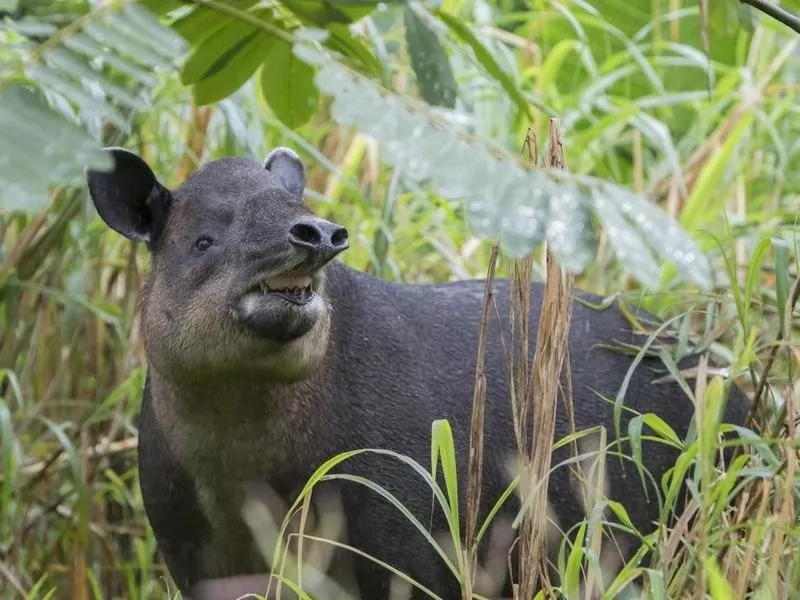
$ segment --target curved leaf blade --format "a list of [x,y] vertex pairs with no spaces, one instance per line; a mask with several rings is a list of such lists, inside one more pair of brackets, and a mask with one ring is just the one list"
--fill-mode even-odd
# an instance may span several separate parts
[[533,112],[528,102],[519,88],[508,73],[500,66],[492,55],[464,22],[442,10],[435,13],[448,27],[452,32],[472,49],[477,60],[483,67],[504,89],[510,98],[516,105],[519,111],[532,121],[534,120]]
[[276,43],[276,39],[268,34],[258,33],[254,37],[248,38],[246,43],[226,63],[221,69],[216,71],[211,75],[202,79],[195,84],[194,89],[195,102],[199,105],[206,105],[221,101],[235,92],[245,84],[269,55]]
[[314,114],[318,104],[319,94],[314,83],[314,69],[296,57],[290,44],[282,40],[276,40],[276,43],[269,54],[262,68],[260,82],[264,99],[280,120],[289,127],[294,129],[306,123]]
[[404,21],[406,32],[406,40],[413,70],[416,75],[421,94],[425,101],[432,105],[453,108],[455,104],[457,88],[453,72],[447,55],[438,38],[417,14],[410,4],[404,7]]

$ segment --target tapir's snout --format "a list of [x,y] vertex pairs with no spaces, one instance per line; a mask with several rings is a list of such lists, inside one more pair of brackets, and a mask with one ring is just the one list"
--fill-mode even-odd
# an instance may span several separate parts
[[312,260],[318,267],[323,265],[349,247],[348,234],[347,229],[335,223],[320,218],[305,216],[294,223],[289,230],[289,242],[295,247],[309,253]]

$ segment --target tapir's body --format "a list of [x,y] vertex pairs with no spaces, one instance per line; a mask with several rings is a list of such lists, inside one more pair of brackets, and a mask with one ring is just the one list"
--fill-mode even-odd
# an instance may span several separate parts
[[[227,163],[235,178],[219,182],[226,166],[217,162],[168,199],[153,178],[141,186],[149,191],[145,216],[136,221],[113,208],[125,192],[118,180],[127,155],[117,154],[117,172],[89,179],[100,214],[119,232],[148,242],[154,254],[154,266],[142,307],[149,366],[140,425],[140,476],[146,510],[171,573],[184,593],[202,581],[267,571],[240,514],[246,493],[266,484],[289,505],[317,466],[340,452],[365,448],[391,449],[430,467],[432,421],[447,418],[455,436],[462,521],[477,348],[484,283],[476,280],[431,286],[389,284],[330,260],[343,245],[341,231],[313,223],[276,185],[301,195],[302,165],[288,154],[267,163],[264,176],[252,162]],[[630,322],[614,308],[595,310],[575,301],[570,336],[571,375],[576,430],[604,425],[610,442],[614,437],[613,407],[606,399],[615,397],[631,364],[631,357],[601,346],[622,342],[642,344],[643,337],[632,338]],[[348,544],[392,565],[446,599],[459,597],[458,586],[441,559],[401,513],[365,486],[339,480]],[[488,386],[484,444],[483,515],[509,484],[508,462],[516,455],[505,349],[510,349],[508,281],[494,285],[499,317],[491,317],[485,370]],[[361,455],[341,465],[337,472],[359,475],[387,488],[438,538],[447,531],[442,513],[434,510],[429,487],[409,466],[387,456]],[[654,486],[677,456],[667,445],[644,442],[644,464],[654,479],[647,479],[647,503],[640,473],[628,459],[624,477],[618,458],[606,460],[609,498],[623,502],[634,524],[647,532],[660,513]],[[635,369],[625,399],[626,409],[659,414],[682,438],[695,411],[676,383],[651,383],[665,374],[661,363],[647,359]],[[291,262],[290,244],[311,256],[301,269],[293,262],[293,282],[314,275],[314,284],[289,286],[274,298],[273,285],[259,284],[263,299],[248,285],[230,282],[208,291],[209,282],[257,263],[243,280],[252,281],[256,272],[269,271],[272,283],[286,280],[275,264]],[[172,263],[189,236],[181,221],[196,202],[204,208],[190,217],[202,224],[215,221],[213,196],[202,189],[214,183],[220,207],[234,212],[205,237],[221,248],[208,253],[208,244],[198,244],[180,270]],[[585,515],[567,467],[559,467],[550,481],[549,498],[564,531]],[[366,600],[388,599],[390,573],[357,556],[353,565],[360,596]],[[265,205],[278,197],[301,215],[262,215],[250,203],[262,194]],[[725,421],[741,423],[747,411],[747,399],[734,387]],[[542,286],[533,287],[532,341],[539,316]],[[560,404],[555,439],[568,434],[566,413]],[[320,253],[319,236],[337,246],[308,268]],[[513,498],[501,515],[513,519],[520,504]],[[568,447],[553,455],[553,465],[570,456]],[[220,226],[236,244],[218,243]],[[135,163],[136,182],[151,177]],[[264,264],[258,263],[258,240],[263,239]],[[221,312],[204,319],[218,298]],[[623,434],[632,415],[622,411]],[[244,349],[233,346],[240,335]],[[270,251],[281,257],[269,263]]]

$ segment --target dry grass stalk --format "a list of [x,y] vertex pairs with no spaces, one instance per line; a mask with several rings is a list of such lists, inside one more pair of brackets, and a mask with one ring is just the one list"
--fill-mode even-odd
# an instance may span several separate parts
[[[573,276],[561,270],[555,259],[548,250],[546,255],[547,277],[541,308],[536,346],[532,367],[530,393],[522,398],[526,406],[520,410],[525,422],[528,414],[533,411],[533,428],[529,451],[521,455],[522,480],[529,485],[537,482],[536,495],[523,522],[520,539],[520,574],[519,597],[526,599],[533,598],[540,576],[546,576],[542,564],[546,555],[545,548],[548,510],[547,495],[559,389],[562,369],[568,357],[568,340],[572,309]],[[546,163],[548,167],[565,168],[559,120],[551,119]],[[523,444],[522,449],[527,449],[527,444]]]
[[486,379],[484,370],[489,317],[493,296],[493,287],[499,248],[499,243],[492,246],[483,302],[478,345],[470,438],[470,446],[468,462],[468,480],[464,567],[464,578],[462,586],[463,599],[471,599],[476,553],[475,536],[477,532],[477,522],[481,496],[483,458],[484,422],[486,399]]
[[185,180],[197,167],[201,161],[206,145],[206,137],[210,120],[213,114],[213,108],[209,106],[200,107],[193,103],[192,108],[191,121],[187,133],[186,147],[180,161],[178,169],[176,170],[174,184],[179,184]]

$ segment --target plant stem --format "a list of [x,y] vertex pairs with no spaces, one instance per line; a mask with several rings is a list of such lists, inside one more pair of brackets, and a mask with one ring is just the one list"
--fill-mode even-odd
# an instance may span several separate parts
[[750,6],[785,25],[800,35],[800,17],[780,7],[765,0],[740,0],[740,3]]

